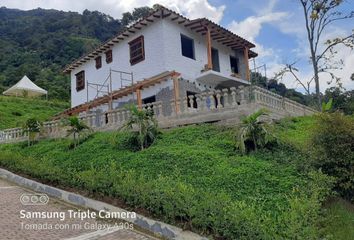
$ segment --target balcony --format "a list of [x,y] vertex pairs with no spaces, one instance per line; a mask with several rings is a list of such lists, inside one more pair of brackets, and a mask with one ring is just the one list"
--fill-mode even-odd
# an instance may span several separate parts
[[237,87],[243,85],[245,86],[250,85],[250,82],[246,80],[236,77],[231,76],[212,70],[208,70],[203,72],[196,78],[197,82],[201,83],[206,85],[215,86],[218,88],[224,88]]

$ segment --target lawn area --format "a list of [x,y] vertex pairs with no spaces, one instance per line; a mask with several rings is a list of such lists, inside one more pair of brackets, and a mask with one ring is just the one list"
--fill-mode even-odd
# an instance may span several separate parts
[[[143,212],[161,220],[207,235],[211,235],[219,239],[316,239],[321,235],[319,228],[321,202],[329,187],[329,179],[322,173],[304,170],[299,161],[305,162],[308,156],[292,146],[276,146],[269,150],[260,151],[256,154],[242,155],[235,150],[234,129],[209,125],[183,127],[164,131],[157,141],[149,148],[139,152],[131,151],[126,133],[96,133],[85,141],[77,149],[72,149],[70,139],[42,141],[28,148],[25,143],[0,145],[0,166],[12,171],[28,175],[41,181],[61,187],[74,188],[96,198],[109,197],[124,205],[124,207]],[[300,119],[277,125],[277,132],[281,139],[287,135],[281,133],[288,130],[283,124],[294,125],[292,136],[297,136],[296,129],[302,130],[306,124]],[[295,145],[303,140],[299,138],[293,141]],[[305,122],[312,123],[306,117]],[[296,124],[305,125],[297,128]]]
[[56,102],[37,99],[8,97],[6,96],[0,96],[0,129],[12,128],[17,127],[21,127],[25,122],[29,118],[36,117],[38,120],[43,121],[47,120],[55,114],[64,110],[69,107],[69,103],[56,101]]
[[350,240],[354,239],[354,205],[342,199],[338,198],[334,198],[329,201],[325,206],[327,213],[326,223],[324,229],[325,233],[333,239]]

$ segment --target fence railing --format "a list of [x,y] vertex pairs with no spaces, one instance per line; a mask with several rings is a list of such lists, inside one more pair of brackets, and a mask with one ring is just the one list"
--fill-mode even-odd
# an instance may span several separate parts
[[[256,86],[248,87],[233,87],[226,89],[208,91],[178,99],[174,99],[164,102],[159,101],[142,105],[142,109],[152,109],[159,123],[166,127],[171,127],[185,124],[224,120],[228,118],[234,118],[240,115],[239,110],[242,109],[250,111],[261,107],[265,107],[275,113],[279,113],[283,116],[301,116],[316,113],[313,109],[267,90]],[[131,114],[129,109],[123,108],[119,108],[113,110],[101,113],[89,113],[79,118],[94,130],[99,131],[106,129],[117,129],[122,126],[129,118]],[[66,134],[66,129],[64,128],[61,120],[44,122],[42,127],[41,136],[47,138],[53,138],[64,137]],[[0,143],[14,142],[25,140],[29,137],[22,128],[13,128],[0,131]]]

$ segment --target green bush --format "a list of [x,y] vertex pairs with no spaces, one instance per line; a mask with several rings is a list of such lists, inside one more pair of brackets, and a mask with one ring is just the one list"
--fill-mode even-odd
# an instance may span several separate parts
[[338,112],[333,113],[324,113],[317,115],[317,124],[316,124],[313,132],[312,141],[313,150],[315,161],[315,166],[322,169],[323,172],[331,176],[336,177],[337,180],[335,188],[341,196],[349,200],[354,201],[354,120],[351,116],[346,116]]

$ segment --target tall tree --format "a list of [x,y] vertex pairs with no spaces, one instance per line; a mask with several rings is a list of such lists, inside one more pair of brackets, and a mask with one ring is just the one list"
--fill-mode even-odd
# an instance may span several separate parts
[[354,17],[354,11],[344,12],[340,10],[340,6],[343,4],[343,0],[299,0],[302,7],[305,19],[305,24],[310,51],[310,58],[313,69],[313,80],[315,84],[317,103],[318,107],[321,108],[320,80],[319,75],[321,73],[329,73],[333,81],[334,80],[339,81],[339,79],[330,71],[338,67],[338,65],[342,64],[342,61],[337,62],[333,62],[333,58],[336,53],[335,46],[342,45],[353,48],[354,44],[354,35],[352,32],[349,36],[339,37],[325,41],[325,48],[322,47],[322,37],[328,28],[334,23],[342,20],[349,19]]
[[125,26],[129,25],[129,24],[138,20],[150,14],[150,13],[152,9],[149,7],[141,7],[137,8],[133,8],[135,9],[131,12],[126,12],[122,14],[122,16],[121,23]]

